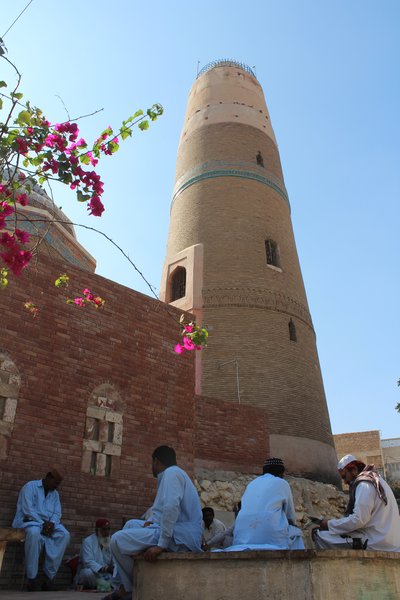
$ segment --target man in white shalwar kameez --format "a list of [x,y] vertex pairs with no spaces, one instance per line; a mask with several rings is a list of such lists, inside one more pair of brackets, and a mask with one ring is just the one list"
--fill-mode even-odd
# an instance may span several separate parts
[[266,460],[263,466],[263,475],[250,482],[245,491],[241,501],[241,508],[235,523],[233,538],[233,545],[225,549],[225,551],[256,550],[284,550],[304,549],[301,530],[295,526],[296,518],[292,494],[289,484],[283,479],[284,467],[283,461],[278,458],[271,458]]
[[83,540],[80,552],[80,556],[77,574],[75,580],[76,585],[81,585],[85,589],[96,589],[99,578],[108,581],[111,587],[115,587],[115,583],[112,575],[114,570],[113,562],[110,545],[110,521],[105,518],[98,518],[95,524],[95,532]]
[[27,483],[22,487],[18,497],[16,514],[11,527],[24,528],[26,533],[25,544],[25,565],[28,591],[39,591],[38,572],[39,559],[43,546],[45,551],[45,558],[43,568],[46,579],[41,589],[51,589],[54,579],[59,568],[66,548],[70,539],[70,534],[61,523],[61,504],[57,489],[62,480],[62,476],[54,469],[47,474],[43,480],[34,480]]
[[151,518],[147,521],[136,519],[131,520],[126,523],[123,530],[115,533],[111,539],[111,548],[113,556],[122,585],[121,590],[107,596],[107,600],[116,600],[120,598],[130,598],[133,585],[133,555],[144,552],[144,559],[153,563],[163,551],[171,551],[175,552],[184,551],[201,552],[202,524],[202,514],[198,494],[194,485],[186,473],[176,465],[176,456],[173,448],[166,446],[159,446],[153,453],[152,469],[158,485],[156,497],[151,510]]
[[400,552],[400,519],[398,506],[392,490],[371,464],[367,466],[352,455],[346,455],[338,462],[338,470],[344,482],[349,485],[349,501],[344,518],[323,520],[318,529],[314,531],[313,538],[315,545],[318,549],[348,549],[353,547],[353,539],[359,538],[359,547],[365,547],[369,550]]

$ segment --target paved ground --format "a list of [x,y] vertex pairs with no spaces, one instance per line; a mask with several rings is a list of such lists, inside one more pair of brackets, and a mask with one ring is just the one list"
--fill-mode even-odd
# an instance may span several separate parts
[[44,592],[42,591],[38,592],[16,591],[8,591],[0,590],[0,600],[74,600],[99,600],[106,594],[103,592],[76,592],[71,590],[65,591]]

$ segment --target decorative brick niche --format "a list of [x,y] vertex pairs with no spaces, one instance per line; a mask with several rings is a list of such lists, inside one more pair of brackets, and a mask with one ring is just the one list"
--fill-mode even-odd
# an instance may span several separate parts
[[0,459],[8,458],[9,442],[14,425],[20,387],[21,385],[21,378],[18,370],[15,364],[5,352],[0,352]]

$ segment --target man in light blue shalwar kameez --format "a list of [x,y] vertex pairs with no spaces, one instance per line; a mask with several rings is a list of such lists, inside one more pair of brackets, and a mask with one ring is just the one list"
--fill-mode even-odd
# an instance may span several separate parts
[[235,522],[232,546],[228,547],[223,551],[260,550],[284,550],[304,549],[301,530],[295,526],[296,518],[292,494],[289,484],[283,479],[284,465],[280,458],[270,458],[263,464],[263,475],[250,482],[243,495],[241,509]]
[[76,585],[82,585],[84,589],[97,589],[100,580],[109,584],[106,588],[111,589],[118,586],[113,577],[114,568],[110,545],[110,521],[105,518],[98,518],[95,524],[95,532],[83,540],[80,552],[80,556],[77,573],[75,580]]
[[147,521],[135,519],[127,522],[122,530],[114,534],[111,539],[111,549],[120,579],[124,589],[108,597],[111,598],[123,597],[127,592],[131,593],[133,578],[133,555],[144,552],[144,558],[151,562],[155,561],[160,554],[165,551],[196,551],[201,552],[202,525],[202,514],[198,494],[194,485],[186,473],[176,465],[176,457],[174,449],[167,446],[160,446],[153,453],[152,473],[157,479],[158,487],[156,497],[150,513],[151,517]]
[[40,588],[37,580],[39,559],[43,546],[45,550],[45,558],[43,569],[47,580],[44,584],[45,588],[50,588],[59,568],[66,548],[70,539],[70,534],[61,523],[61,504],[57,489],[62,480],[62,476],[54,469],[49,472],[43,480],[34,480],[27,483],[23,486],[19,494],[16,513],[11,527],[26,529],[25,550],[26,573],[28,581],[28,589],[34,591]]

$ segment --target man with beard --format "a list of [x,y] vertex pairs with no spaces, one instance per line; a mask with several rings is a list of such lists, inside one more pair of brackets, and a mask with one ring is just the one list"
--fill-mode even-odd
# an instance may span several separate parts
[[29,591],[38,591],[40,587],[38,579],[39,558],[43,547],[45,552],[45,558],[43,566],[43,570],[46,578],[42,586],[44,590],[52,589],[54,580],[61,563],[64,552],[70,540],[70,534],[61,523],[61,505],[59,495],[57,490],[63,478],[56,469],[51,469],[43,479],[30,481],[23,486],[18,497],[16,514],[11,527],[24,528],[26,533],[25,544],[25,564],[27,579],[27,586]]
[[201,552],[202,522],[202,515],[198,494],[194,485],[188,476],[176,463],[176,455],[173,448],[166,446],[160,446],[152,453],[152,471],[157,480],[157,494],[150,512],[151,517],[147,521],[137,519],[128,521],[125,525],[123,530],[116,532],[111,539],[111,548],[113,556],[122,585],[120,589],[106,596],[104,600],[130,599],[132,595],[133,569],[133,555],[143,552],[145,560],[152,562],[156,561],[159,555],[166,551],[178,552],[193,551]]
[[77,575],[75,581],[76,585],[83,586],[84,589],[96,589],[99,578],[108,581],[112,587],[114,583],[112,576],[114,568],[110,546],[110,521],[105,518],[98,518],[95,524],[95,532],[83,540],[81,549]]
[[373,465],[366,465],[350,454],[343,457],[338,464],[338,469],[342,479],[349,487],[349,501],[343,518],[324,520],[320,523],[319,528],[314,530],[313,537],[316,548],[321,549],[343,549],[354,548],[378,551],[392,551],[400,552],[400,519],[398,507],[392,490],[383,478],[378,474]]

